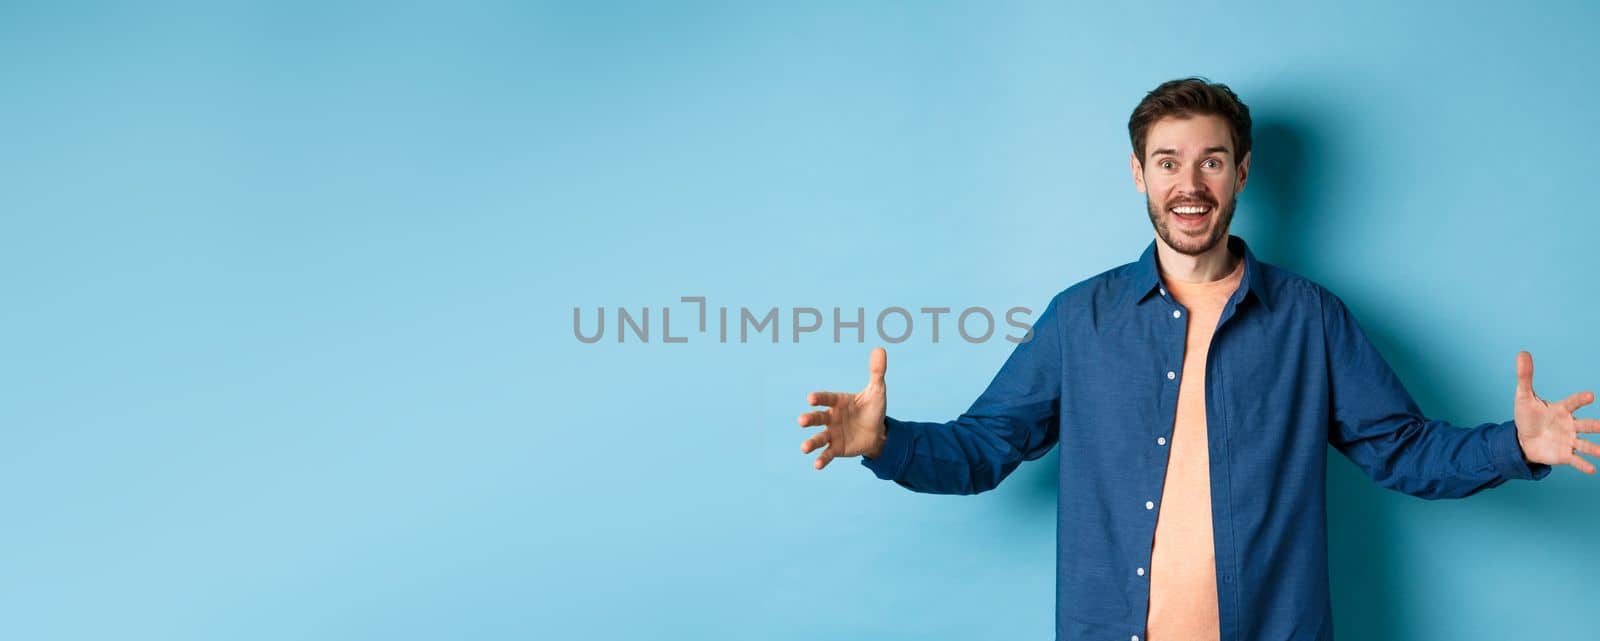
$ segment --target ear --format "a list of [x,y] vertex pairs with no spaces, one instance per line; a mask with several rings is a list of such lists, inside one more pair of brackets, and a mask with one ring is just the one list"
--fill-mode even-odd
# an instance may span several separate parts
[[1146,186],[1144,182],[1143,175],[1142,166],[1137,157],[1134,153],[1130,152],[1130,169],[1132,173],[1135,185],[1138,192],[1142,193],[1146,193]]
[[1242,192],[1245,187],[1249,172],[1251,156],[1252,152],[1247,152],[1239,165],[1237,182],[1236,187],[1236,193]]

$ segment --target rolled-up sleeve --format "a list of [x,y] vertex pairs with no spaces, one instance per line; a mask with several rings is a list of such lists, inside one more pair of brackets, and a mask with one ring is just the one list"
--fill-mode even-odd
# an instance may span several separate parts
[[1342,301],[1324,288],[1320,290],[1327,356],[1331,411],[1328,442],[1382,487],[1426,499],[1463,498],[1513,479],[1538,480],[1550,475],[1552,466],[1526,462],[1517,439],[1514,421],[1484,423],[1468,429],[1426,417]]
[[1058,305],[1064,296],[1058,294],[1046,307],[1032,327],[1031,336],[1017,345],[987,388],[967,410],[955,420],[941,423],[908,421],[885,417],[886,440],[877,459],[862,458],[860,462],[879,478],[889,480],[914,491],[939,494],[974,494],[996,488],[1022,461],[1040,458],[1058,442],[1062,375],[1061,336]]

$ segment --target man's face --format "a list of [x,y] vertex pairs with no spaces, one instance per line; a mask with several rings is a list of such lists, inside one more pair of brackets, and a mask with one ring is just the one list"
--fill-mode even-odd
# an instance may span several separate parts
[[1201,255],[1226,239],[1236,204],[1236,195],[1244,189],[1249,165],[1249,153],[1240,161],[1235,158],[1229,125],[1223,118],[1212,115],[1199,115],[1187,118],[1165,117],[1153,124],[1147,132],[1144,161],[1129,154],[1137,190],[1146,194],[1149,218],[1159,238],[1172,249],[1187,255]]

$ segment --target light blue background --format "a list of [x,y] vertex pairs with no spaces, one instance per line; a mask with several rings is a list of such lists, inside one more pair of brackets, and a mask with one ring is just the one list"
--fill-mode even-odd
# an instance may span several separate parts
[[[1136,257],[1153,236],[1127,169],[1126,117],[1142,94],[1166,79],[1200,73],[1237,89],[1256,115],[1255,171],[1233,227],[1263,258],[1314,278],[1344,297],[1429,415],[1467,424],[1510,418],[1516,350],[1533,352],[1538,392],[1553,399],[1600,384],[1595,297],[1596,70],[1589,44],[1600,14],[1593,4],[1442,3],[1401,9],[1388,2],[1231,5],[1163,1],[1120,7],[982,3],[338,4],[306,2],[197,5],[0,4],[0,637],[11,639],[1048,639],[1054,627],[1054,452],[979,497],[917,495],[875,478],[850,458],[816,472],[794,421],[811,389],[859,390],[872,342],[662,343],[582,344],[572,336],[573,307],[675,308],[675,335],[693,312],[678,296],[707,296],[712,307],[1042,306],[1063,287]],[[1600,482],[1565,466],[1540,483],[1515,482],[1464,501],[1431,503],[1380,490],[1333,452],[1330,503],[1336,629],[1342,639],[1570,638],[1595,634],[1594,535],[1600,528]],[[917,420],[953,419],[980,393],[1013,346],[952,340],[948,324],[938,345],[925,332],[889,349],[890,413]]]

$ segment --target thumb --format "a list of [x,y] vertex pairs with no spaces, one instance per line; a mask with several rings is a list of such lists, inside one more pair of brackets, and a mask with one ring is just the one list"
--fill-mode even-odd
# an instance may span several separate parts
[[1516,365],[1517,381],[1516,394],[1518,398],[1533,398],[1534,394],[1532,386],[1533,364],[1531,354],[1526,351],[1518,351]]
[[881,387],[885,384],[884,380],[887,366],[887,359],[886,350],[882,347],[876,347],[871,353],[869,359],[869,386],[874,385]]

